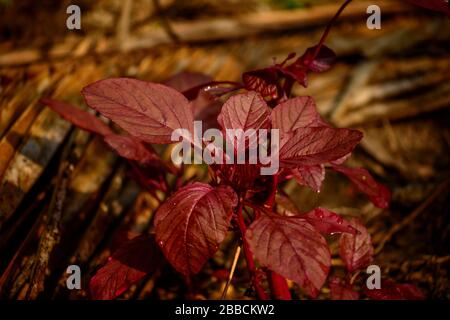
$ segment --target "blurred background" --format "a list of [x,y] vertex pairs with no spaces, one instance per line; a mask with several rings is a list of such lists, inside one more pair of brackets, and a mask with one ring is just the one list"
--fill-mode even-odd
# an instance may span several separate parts
[[[51,97],[85,107],[79,91],[87,84],[106,77],[127,76],[150,81],[163,81],[180,72],[201,72],[220,80],[240,81],[242,72],[280,62],[291,52],[303,53],[305,49],[317,43],[328,21],[340,7],[338,1],[266,0],[191,0],[132,0],[62,1],[0,0],[0,299],[88,299],[87,282],[124,238],[150,230],[150,219],[158,202],[131,179],[125,163],[120,160],[96,138],[77,129],[37,102],[42,97]],[[329,172],[322,191],[318,194],[293,182],[285,185],[284,189],[299,210],[304,211],[320,205],[350,217],[357,216],[364,220],[370,231],[376,252],[375,263],[379,265],[385,277],[418,285],[430,299],[449,299],[450,229],[449,225],[450,97],[450,20],[437,13],[414,7],[399,1],[373,1],[353,1],[344,12],[332,30],[326,44],[336,52],[339,62],[328,72],[311,76],[308,89],[296,85],[294,95],[313,95],[322,115],[336,126],[358,128],[366,136],[348,163],[366,168],[393,191],[393,203],[388,211],[376,208],[354,190],[345,178]],[[126,299],[168,299],[182,297],[185,289],[181,278],[168,266],[148,277],[122,295]],[[199,299],[215,299],[220,297],[232,259],[232,250],[219,251],[196,279]],[[56,186],[61,179],[60,163],[67,160],[67,142],[74,146],[68,160],[72,166],[62,202],[54,204]],[[83,289],[69,292],[65,286],[65,268],[70,264],[79,264],[83,271]],[[229,298],[248,297],[248,276],[238,269],[228,293]],[[368,30],[366,8],[374,3],[381,7],[381,30]],[[76,3],[81,9],[81,30],[68,30],[66,7]],[[333,264],[338,273],[344,267],[333,247]],[[329,291],[325,286],[319,298],[327,299]]]

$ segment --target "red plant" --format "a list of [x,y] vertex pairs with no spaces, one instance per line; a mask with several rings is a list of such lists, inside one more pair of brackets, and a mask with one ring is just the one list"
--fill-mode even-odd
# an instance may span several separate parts
[[[353,219],[348,223],[358,232],[352,233],[342,233],[339,241],[340,255],[345,265],[347,272],[345,279],[335,277],[330,280],[330,295],[332,300],[355,300],[360,298],[360,291],[355,288],[354,283],[362,270],[370,265],[373,260],[373,252],[374,252],[370,235],[362,223],[357,219]],[[376,300],[420,300],[425,298],[422,292],[416,287],[410,284],[399,284],[389,280],[382,280],[380,289],[369,289],[367,286],[363,288],[362,293],[369,298]]]
[[[293,177],[300,184],[319,192],[327,168],[342,173],[379,208],[388,208],[390,201],[390,193],[387,188],[375,181],[366,169],[348,168],[342,165],[362,138],[362,133],[356,130],[334,128],[319,116],[312,96],[291,98],[292,87],[295,82],[307,87],[308,72],[322,72],[330,68],[335,58],[334,52],[323,44],[334,21],[351,0],[347,0],[330,23],[319,43],[294,60],[295,54],[291,54],[281,63],[263,69],[243,73],[243,83],[227,82],[216,82],[204,75],[184,73],[170,79],[164,85],[125,78],[104,79],[87,86],[82,92],[87,105],[119,126],[127,134],[118,134],[93,115],[65,103],[47,99],[40,100],[78,127],[101,136],[110,147],[128,161],[137,180],[154,195],[156,190],[168,196],[154,216],[155,235],[135,238],[124,244],[97,273],[90,281],[92,297],[98,299],[112,299],[123,293],[131,285],[156,269],[162,261],[161,253],[174,268],[188,279],[200,271],[207,260],[215,254],[228,232],[236,231],[240,238],[254,289],[259,299],[291,299],[286,279],[294,280],[310,297],[316,297],[327,279],[331,264],[330,252],[323,234],[341,233],[340,252],[349,274],[368,265],[372,260],[372,244],[366,229],[358,222],[345,220],[336,213],[320,207],[303,214],[292,212],[277,213],[275,197],[282,183]],[[271,128],[280,130],[279,172],[272,176],[261,176],[258,164],[216,164],[209,166],[210,183],[183,181],[183,167],[163,161],[150,144],[170,144],[173,130],[183,128],[192,133],[194,120],[202,120],[207,128],[220,126],[222,130]],[[348,281],[334,278],[330,283],[332,298],[359,298]],[[400,291],[404,297],[409,297],[401,287],[390,285],[392,293],[377,293],[377,296],[392,296]],[[176,176],[175,183],[168,179],[169,173]],[[223,96],[231,96],[222,104]],[[376,298],[374,293],[366,295]]]

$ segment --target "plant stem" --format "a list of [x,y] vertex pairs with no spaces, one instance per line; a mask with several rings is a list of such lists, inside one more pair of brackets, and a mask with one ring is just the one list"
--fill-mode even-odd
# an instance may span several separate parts
[[[289,290],[286,279],[282,276],[273,271],[268,271],[267,274],[271,290],[272,298],[279,300],[292,300]],[[279,175],[277,173],[273,178],[270,194],[265,204],[271,210],[275,203],[275,199],[278,185],[278,179]]]
[[273,298],[279,300],[290,300],[292,299],[286,279],[282,276],[273,271],[268,271],[269,285],[270,283],[271,293]]
[[253,285],[257,294],[258,298],[262,300],[267,300],[268,296],[261,284],[259,277],[257,275],[257,270],[253,259],[253,255],[245,238],[246,229],[247,229],[244,218],[242,213],[243,207],[244,202],[242,197],[239,198],[239,203],[237,211],[237,220],[238,224],[242,237],[242,243],[245,259],[246,257],[247,267],[252,278]]
[[341,6],[337,12],[329,22],[324,33],[323,34],[316,49],[313,57],[310,62],[311,63],[313,62],[319,53],[321,48],[327,37],[331,29],[331,28],[342,12],[346,7],[352,0],[346,0],[346,2]]
[[275,199],[278,185],[278,181],[279,175],[277,174],[273,176],[273,178],[270,193],[270,194],[265,204],[267,207],[272,208],[275,202]]

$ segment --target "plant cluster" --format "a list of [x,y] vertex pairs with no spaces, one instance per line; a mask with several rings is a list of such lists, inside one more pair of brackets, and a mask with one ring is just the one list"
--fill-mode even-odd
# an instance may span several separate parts
[[[299,58],[293,52],[284,61],[265,68],[243,73],[242,82],[215,81],[203,74],[182,73],[161,84],[126,78],[103,79],[84,88],[82,93],[88,106],[110,120],[124,131],[119,134],[95,116],[63,102],[47,99],[41,101],[78,127],[100,136],[107,144],[129,163],[135,177],[151,194],[164,199],[154,215],[154,234],[138,236],[123,244],[89,282],[92,298],[107,299],[118,297],[133,284],[160,267],[166,260],[189,281],[217,251],[228,233],[235,232],[238,236],[252,281],[252,288],[259,299],[291,299],[286,279],[293,280],[309,297],[316,297],[327,280],[331,265],[330,251],[325,236],[340,233],[340,254],[348,272],[345,278],[334,278],[329,281],[332,299],[358,299],[360,294],[353,285],[357,273],[373,261],[373,249],[369,233],[359,220],[345,220],[338,214],[324,208],[318,208],[302,214],[283,205],[276,199],[286,197],[279,186],[290,179],[319,192],[327,170],[332,170],[344,175],[379,208],[388,208],[390,201],[390,191],[375,180],[364,168],[350,168],[343,164],[363,137],[361,132],[351,129],[333,127],[319,115],[313,98],[308,96],[290,97],[294,83],[307,87],[309,72],[326,72],[332,65],[336,57],[333,51],[324,44],[333,22],[350,1],[346,1],[328,26],[318,44],[308,49]],[[204,128],[237,129],[278,129],[280,133],[279,170],[275,175],[261,176],[259,164],[213,164],[209,166],[209,183],[183,179],[185,167],[164,161],[154,149],[152,144],[170,144],[172,131],[182,128],[192,132],[194,120],[203,121]],[[398,284],[386,279],[381,289],[363,290],[365,295],[373,299],[423,298],[422,293],[412,285]]]

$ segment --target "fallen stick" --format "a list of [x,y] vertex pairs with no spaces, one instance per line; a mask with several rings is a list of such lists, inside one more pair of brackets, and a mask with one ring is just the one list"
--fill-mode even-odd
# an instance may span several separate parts
[[11,217],[25,196],[41,175],[60,145],[63,141],[70,128],[70,124],[63,120],[55,113],[49,109],[44,109],[38,116],[30,130],[28,138],[16,152],[0,183],[0,229],[5,221]]

